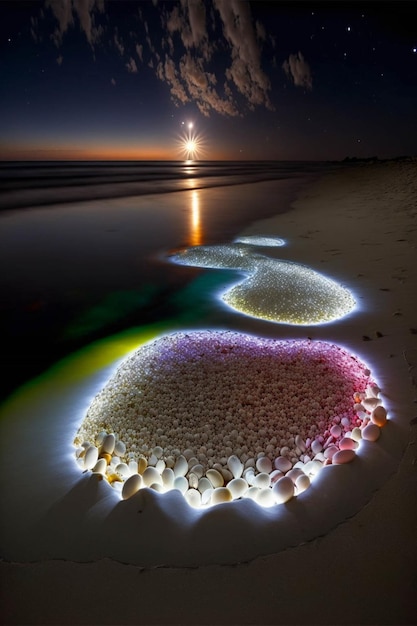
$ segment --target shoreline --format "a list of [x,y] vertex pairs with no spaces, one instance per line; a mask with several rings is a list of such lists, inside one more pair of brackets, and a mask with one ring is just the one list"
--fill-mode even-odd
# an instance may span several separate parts
[[[415,257],[417,231],[415,199],[417,195],[416,175],[409,167],[390,163],[373,172],[367,168],[333,173],[313,183],[294,204],[294,210],[251,225],[241,235],[268,234],[288,239],[288,246],[277,250],[277,256],[309,265],[352,288],[362,307],[355,314],[334,324],[300,329],[277,325],[269,326],[242,320],[239,329],[277,337],[310,337],[346,345],[369,361],[404,437],[404,451],[396,472],[376,492],[364,508],[323,536],[302,545],[234,567],[213,565],[192,570],[173,568],[141,571],[141,607],[138,619],[135,567],[104,560],[87,564],[54,561],[29,565],[1,563],[8,623],[79,623],[80,610],[89,623],[229,623],[231,614],[235,622],[298,624],[329,623],[412,624],[414,593],[411,574],[416,558],[412,510],[416,511],[414,451],[411,443],[417,427],[412,422],[416,391],[412,368],[416,367],[417,335],[413,333],[417,276]],[[109,580],[117,575],[118,587],[112,587],[114,614],[110,614],[106,598]],[[73,584],[75,600],[71,606],[58,577]],[[88,585],[92,578],[98,591],[98,605],[91,607]],[[18,616],[12,600],[23,593],[28,600]],[[167,600],[156,612],[154,603],[163,588]],[[186,616],[183,607],[183,588],[188,590]],[[253,599],[250,606],[238,600],[245,595]],[[323,612],[323,589],[329,591]],[[51,586],[55,593],[51,603]]]

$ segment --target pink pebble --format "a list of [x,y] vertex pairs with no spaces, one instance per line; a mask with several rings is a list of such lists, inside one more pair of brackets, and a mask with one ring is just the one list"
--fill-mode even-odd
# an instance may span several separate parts
[[380,429],[376,424],[370,423],[362,430],[362,438],[365,440],[374,442],[375,441],[379,438],[380,434]]
[[340,436],[342,431],[339,425],[335,425],[331,427],[330,432],[332,436],[336,438]]
[[358,443],[349,437],[345,437],[339,442],[339,446],[340,450],[354,450],[358,447]]
[[350,426],[350,422],[349,418],[345,417],[341,419],[341,423],[345,428],[349,428]]
[[273,470],[270,474],[271,484],[274,484],[278,480],[284,476],[284,475],[281,471],[276,469],[277,470]]
[[344,449],[345,450],[340,450],[333,455],[332,459],[332,463],[335,464],[343,464],[351,462],[355,458],[356,454],[354,450]]
[[295,484],[298,477],[306,474],[300,469],[298,468],[293,468],[285,475],[290,478],[293,482]]
[[338,450],[337,446],[333,445],[331,446],[329,446],[324,452],[324,457],[327,459],[331,459]]
[[285,472],[289,471],[292,467],[291,461],[285,457],[281,456],[275,459],[274,465],[276,469]]

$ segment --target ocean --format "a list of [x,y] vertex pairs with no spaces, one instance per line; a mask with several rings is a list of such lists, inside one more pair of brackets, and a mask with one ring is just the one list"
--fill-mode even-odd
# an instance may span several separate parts
[[[180,267],[168,262],[169,253],[182,247],[231,241],[250,224],[288,210],[300,187],[338,165],[318,162],[145,162],[17,162],[0,164],[0,302],[2,354],[6,373],[1,379],[0,400],[26,381],[40,374],[59,359],[97,340],[126,329],[174,317],[190,308],[190,286],[204,271],[199,269]],[[206,272],[207,280],[224,280],[226,274]]]

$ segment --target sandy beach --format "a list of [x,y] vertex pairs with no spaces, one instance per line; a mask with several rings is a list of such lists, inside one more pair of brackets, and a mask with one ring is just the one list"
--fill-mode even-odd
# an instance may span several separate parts
[[[1,566],[2,624],[413,624],[417,557],[415,534],[415,515],[417,511],[416,435],[417,295],[416,251],[417,247],[417,161],[396,161],[350,165],[326,175],[302,190],[289,212],[253,224],[240,235],[282,237],[287,245],[268,251],[269,256],[306,265],[338,282],[353,293],[358,306],[350,316],[330,324],[295,327],[235,316],[235,329],[277,339],[307,339],[334,342],[367,361],[379,384],[388,407],[393,435],[392,446],[382,447],[374,470],[353,472],[341,495],[340,516],[329,514],[327,527],[311,521],[319,534],[275,551],[256,553],[257,538],[252,539],[255,547],[243,559],[239,540],[226,565],[208,561],[204,554],[225,542],[234,525],[216,525],[198,540],[206,544],[201,564],[191,553],[178,561],[192,566],[173,566],[169,559],[150,566],[114,560],[102,552],[98,558],[68,559],[63,557],[23,559],[13,556],[13,547]],[[127,544],[135,535],[124,534],[123,519],[117,516],[115,532]],[[14,496],[23,518],[25,509],[24,495]],[[6,477],[8,495],[16,481],[16,474]],[[164,535],[164,524],[174,523],[167,517],[159,520],[158,531]],[[24,494],[22,475],[17,473],[20,491]],[[306,512],[303,521],[320,516]],[[355,482],[362,498],[354,498]],[[70,506],[77,507],[76,491]],[[10,473],[10,452],[5,457]],[[214,312],[212,323],[221,323]],[[187,551],[186,541],[178,546]],[[262,533],[260,522],[255,528]]]

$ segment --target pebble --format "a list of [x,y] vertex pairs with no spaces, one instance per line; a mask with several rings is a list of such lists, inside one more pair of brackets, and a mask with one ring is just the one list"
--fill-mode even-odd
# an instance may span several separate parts
[[218,488],[223,487],[224,483],[224,480],[222,474],[215,469],[210,469],[206,472],[206,476],[209,480],[214,488]]
[[128,478],[131,474],[131,472],[127,464],[125,463],[118,463],[115,468],[115,472],[124,479]]
[[351,438],[358,443],[361,441],[362,437],[362,432],[360,428],[359,427],[355,427],[352,431]]
[[177,459],[174,466],[174,473],[177,477],[186,475],[188,471],[188,463],[185,457],[186,456],[180,455]]
[[275,505],[276,503],[274,495],[271,489],[267,488],[261,488],[256,495],[256,502],[264,507],[270,507]]
[[256,467],[259,472],[264,472],[269,474],[272,470],[272,462],[267,456],[259,458],[256,462]]
[[195,489],[191,488],[185,492],[184,496],[189,505],[195,508],[199,508],[202,504],[202,500],[200,492]]
[[340,450],[356,450],[358,447],[358,442],[353,439],[349,437],[346,436],[339,441],[339,446]]
[[208,478],[204,477],[203,477],[199,479],[198,486],[198,490],[202,493],[203,493],[207,490],[212,490],[213,486],[211,482]]
[[371,416],[371,421],[379,427],[381,428],[386,425],[387,419],[387,412],[385,408],[381,405],[379,405],[372,411]]
[[278,504],[288,502],[294,495],[294,485],[290,477],[284,476],[275,483],[272,488],[272,493],[276,503]]
[[243,497],[249,487],[248,483],[242,478],[234,478],[228,483],[227,488],[232,492],[233,499],[237,499]]
[[332,463],[335,464],[345,464],[350,462],[353,461],[356,456],[356,454],[354,450],[348,449],[344,449],[346,450],[341,450],[335,453],[335,454],[332,458]]
[[374,423],[369,423],[362,431],[362,437],[364,440],[374,442],[378,440],[380,436],[381,432],[379,427]]
[[330,432],[331,435],[337,439],[342,434],[342,430],[338,424],[335,424],[335,425],[331,427]]
[[174,483],[173,488],[180,491],[183,495],[184,495],[189,488],[189,485],[187,479],[183,476],[176,476],[174,480]]
[[239,458],[235,455],[231,455],[227,460],[227,465],[234,478],[240,478],[242,475],[244,468],[243,464],[242,463]]
[[162,482],[166,490],[169,490],[174,488],[175,475],[173,469],[169,468],[165,468],[161,474]]
[[226,502],[230,502],[233,498],[232,493],[228,488],[224,487],[217,487],[219,488],[215,488],[212,494],[211,499],[211,503],[214,504],[218,504]]
[[125,444],[121,441],[120,440],[116,442],[114,448],[114,454],[120,457],[123,457],[126,453],[126,448]]
[[[142,477],[144,482],[145,486],[149,487],[153,484],[155,483],[163,485],[162,484],[162,478],[158,471],[153,467],[152,466],[148,466],[143,473]],[[188,488],[188,484],[187,482],[187,486]]]
[[104,439],[101,448],[101,453],[104,453],[113,454],[113,453],[115,446],[115,435],[113,434],[108,434]]
[[260,489],[267,488],[270,486],[271,479],[269,474],[265,472],[264,472],[257,474],[254,479],[254,486]]
[[137,492],[143,485],[143,480],[141,475],[137,474],[133,474],[124,482],[122,490],[122,498],[125,500],[129,498]]
[[292,465],[288,458],[281,456],[280,456],[275,459],[274,464],[275,468],[285,473],[285,472],[289,471],[292,467]]
[[83,464],[85,469],[92,469],[96,464],[98,459],[99,453],[98,448],[95,446],[89,446],[86,451],[83,458],[84,459],[84,463]]
[[97,463],[95,465],[91,470],[95,473],[99,473],[104,475],[106,474],[107,464],[105,460],[106,459],[100,458],[102,459],[98,459]]
[[297,488],[297,493],[301,493],[305,491],[310,485],[310,480],[308,476],[303,473],[299,476],[298,476],[295,482],[296,490]]

